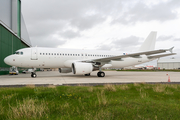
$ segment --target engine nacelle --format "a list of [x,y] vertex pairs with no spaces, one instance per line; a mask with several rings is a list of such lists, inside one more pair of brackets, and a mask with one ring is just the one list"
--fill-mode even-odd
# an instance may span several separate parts
[[93,71],[93,67],[91,63],[85,63],[75,62],[77,63],[72,63],[72,69],[74,74],[88,74],[92,72]]
[[68,73],[72,72],[72,68],[59,68],[59,72],[62,73]]

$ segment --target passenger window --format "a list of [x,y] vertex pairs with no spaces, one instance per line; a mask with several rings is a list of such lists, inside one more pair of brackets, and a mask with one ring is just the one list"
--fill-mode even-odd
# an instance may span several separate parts
[[43,54],[44,56],[44,53]]
[[41,56],[41,53],[40,54]]
[[46,54],[47,56],[47,53]]
[[59,55],[59,53],[56,54]]
[[50,53],[49,54],[50,56]]
[[53,53],[52,54],[53,56]]

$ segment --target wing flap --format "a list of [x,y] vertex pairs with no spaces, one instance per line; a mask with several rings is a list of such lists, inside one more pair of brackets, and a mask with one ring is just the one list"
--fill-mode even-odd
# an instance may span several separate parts
[[151,56],[148,56],[149,59],[158,58],[168,56],[172,55],[176,55],[176,53],[170,53],[168,54],[164,54]]

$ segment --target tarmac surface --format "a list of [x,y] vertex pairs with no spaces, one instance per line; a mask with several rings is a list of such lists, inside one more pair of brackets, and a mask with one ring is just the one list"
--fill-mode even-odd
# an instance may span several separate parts
[[31,74],[22,74],[22,73],[18,75],[4,75],[0,76],[0,87],[19,86],[34,85],[38,86],[55,85],[92,85],[109,84],[113,84],[142,83],[166,83],[168,82],[168,78],[171,82],[172,83],[180,83],[180,72],[135,72],[115,71],[104,71],[106,75],[105,77],[97,77],[97,71],[91,73],[91,76],[75,75],[71,73],[66,74],[64,73],[60,73],[57,71],[46,71],[42,72],[36,72],[37,76],[36,78],[31,78]]

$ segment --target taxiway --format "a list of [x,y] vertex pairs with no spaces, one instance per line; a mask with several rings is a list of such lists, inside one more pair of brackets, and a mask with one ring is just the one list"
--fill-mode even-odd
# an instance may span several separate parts
[[32,78],[31,79],[30,74],[9,75],[4,75],[0,76],[0,86],[15,85],[27,85],[31,84],[38,85],[46,85],[50,84],[57,85],[69,85],[88,84],[104,84],[108,83],[112,84],[127,83],[151,83],[157,83],[159,82],[164,83],[168,82],[168,80],[169,78],[171,82],[180,82],[180,73],[178,72],[134,72],[114,71],[105,71],[106,75],[105,77],[97,77],[97,71],[93,72],[92,72],[91,76],[75,75],[71,73],[67,74],[63,74],[58,72],[59,71],[45,71],[43,72],[37,72],[37,76],[36,78]]

